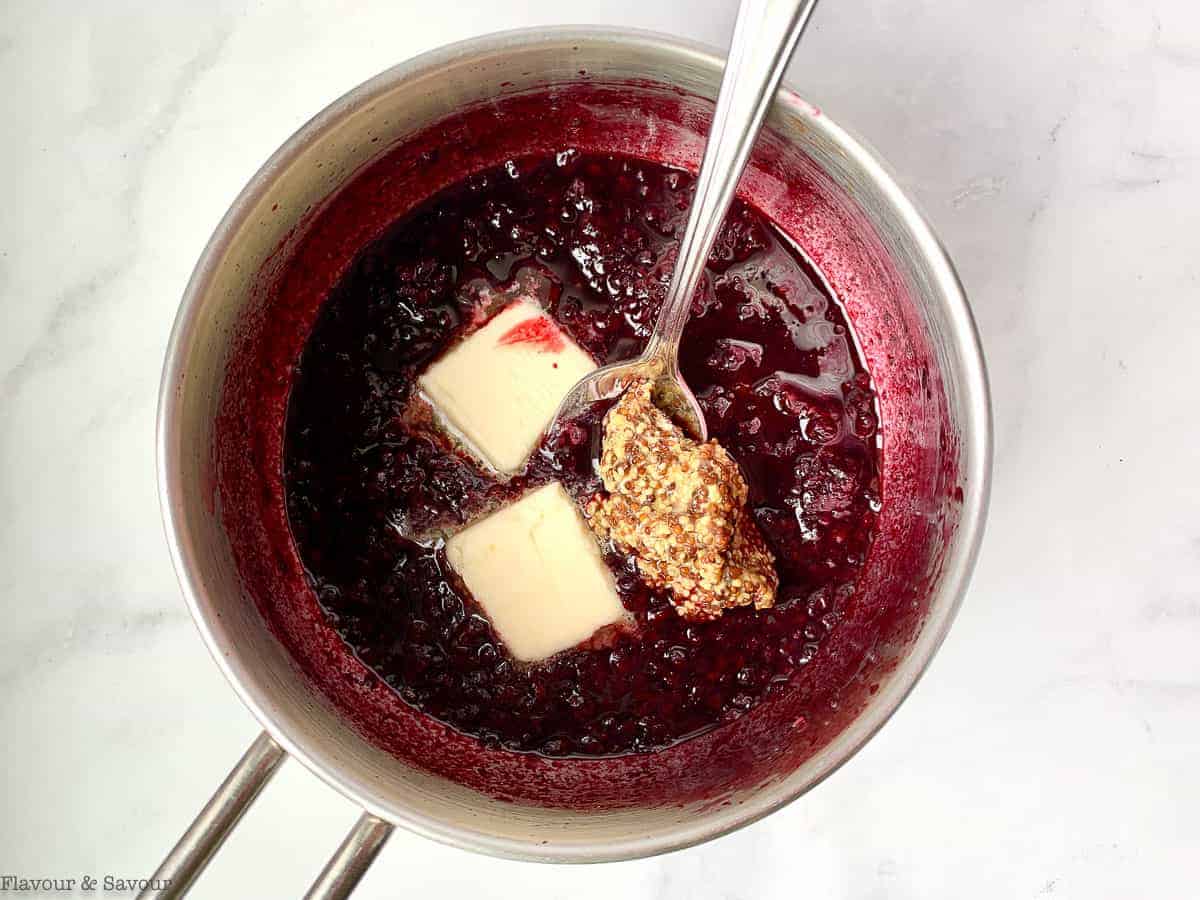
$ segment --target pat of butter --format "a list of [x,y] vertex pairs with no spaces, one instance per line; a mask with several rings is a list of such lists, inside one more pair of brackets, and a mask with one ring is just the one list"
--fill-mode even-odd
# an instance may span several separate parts
[[549,424],[562,399],[575,382],[596,368],[595,362],[568,337],[537,305],[516,300],[434,363],[419,379],[420,387],[447,428],[458,435],[473,452],[498,471],[509,474],[519,470]]
[[526,494],[522,499],[469,526],[446,542],[446,554],[449,562],[478,602],[513,658],[526,662],[539,660],[576,645],[593,635],[598,629],[627,617],[596,541],[572,500],[559,483],[555,482]]

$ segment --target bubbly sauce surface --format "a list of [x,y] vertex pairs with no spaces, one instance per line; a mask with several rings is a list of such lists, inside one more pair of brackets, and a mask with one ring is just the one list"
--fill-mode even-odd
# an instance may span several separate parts
[[[551,434],[516,478],[501,481],[413,418],[411,402],[419,372],[506,297],[537,298],[572,339],[602,363],[634,356],[644,345],[665,290],[692,191],[692,178],[682,171],[630,157],[585,155],[566,149],[553,155],[517,158],[437,193],[361,252],[327,298],[302,354],[288,406],[284,468],[287,511],[293,538],[327,620],[361,659],[408,704],[490,746],[549,756],[612,756],[660,749],[734,720],[793,681],[822,651],[870,548],[880,494],[875,395],[841,310],[785,237],[753,208],[736,203],[711,256],[681,347],[682,372],[702,404],[711,433],[738,462],[749,484],[749,507],[777,561],[781,584],[774,610],[733,609],[714,622],[690,622],[678,616],[665,595],[646,588],[629,557],[608,553],[621,598],[636,623],[534,666],[515,665],[430,535],[448,533],[534,486],[557,478],[581,504],[601,486],[594,467],[599,414]],[[544,335],[521,333],[513,341],[540,341]]]

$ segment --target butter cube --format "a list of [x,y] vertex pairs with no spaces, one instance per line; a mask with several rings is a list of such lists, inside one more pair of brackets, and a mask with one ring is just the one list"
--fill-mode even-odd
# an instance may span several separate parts
[[473,524],[446,541],[446,557],[484,611],[509,653],[518,661],[533,662],[578,645],[602,627],[621,621],[627,615],[596,541],[577,508],[560,484],[555,482],[526,494],[522,499]]
[[519,470],[547,427],[564,395],[579,379],[597,367],[592,358],[581,349],[536,304],[518,300],[508,306],[429,367],[419,379],[420,388],[447,429],[461,439],[466,447],[499,472],[510,474]]

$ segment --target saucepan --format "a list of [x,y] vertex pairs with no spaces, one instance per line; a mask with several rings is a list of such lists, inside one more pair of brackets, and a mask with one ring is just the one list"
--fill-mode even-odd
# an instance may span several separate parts
[[[790,234],[844,306],[876,384],[882,420],[883,496],[877,536],[860,580],[861,628],[846,627],[847,641],[871,635],[870,646],[852,648],[864,662],[817,718],[793,716],[788,697],[764,704],[708,745],[699,768],[673,750],[629,761],[629,785],[571,799],[575,776],[595,761],[528,758],[502,770],[525,783],[520,795],[488,782],[490,762],[481,755],[473,784],[437,774],[433,753],[472,753],[470,741],[415,713],[380,722],[353,715],[309,675],[304,653],[332,653],[336,643],[286,648],[269,618],[271,581],[260,574],[286,562],[269,557],[256,530],[272,527],[267,510],[279,506],[278,441],[246,424],[264,420],[256,385],[286,382],[297,348],[282,353],[262,336],[295,326],[296,310],[266,288],[323,204],[366,165],[465,108],[504,110],[507,99],[542,95],[550,105],[564,90],[587,89],[586,116],[613,116],[612,149],[636,154],[652,147],[658,157],[695,170],[722,72],[722,59],[709,49],[659,35],[600,27],[504,32],[439,49],[383,73],[333,103],[289,139],[252,179],[217,227],[187,286],[166,355],[157,434],[160,494],[170,549],[190,611],[216,662],[265,729],[155,875],[148,895],[182,895],[284,757],[290,755],[364,809],[363,816],[317,880],[312,896],[346,896],[395,825],[464,849],[538,862],[597,862],[634,858],[694,845],[755,821],[802,795],[844,763],[884,724],[914,686],[946,634],[966,587],[982,534],[989,488],[992,423],[983,358],[962,287],[935,234],[872,151],[788,87],[780,91],[740,191]],[[871,614],[888,609],[887,628],[866,629]],[[408,741],[380,741],[386,731]]]

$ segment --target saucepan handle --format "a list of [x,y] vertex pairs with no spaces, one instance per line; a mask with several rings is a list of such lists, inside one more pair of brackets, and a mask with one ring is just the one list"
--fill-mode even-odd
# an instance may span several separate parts
[[[248,749],[149,880],[147,887],[138,895],[140,900],[170,900],[184,896],[287,755],[285,751],[264,731]],[[368,813],[364,813],[317,878],[305,896],[311,900],[339,900],[349,896],[391,833],[392,825]]]
[[305,896],[305,900],[343,900],[350,895],[392,832],[394,826],[365,811],[343,841],[336,853],[332,856]]

